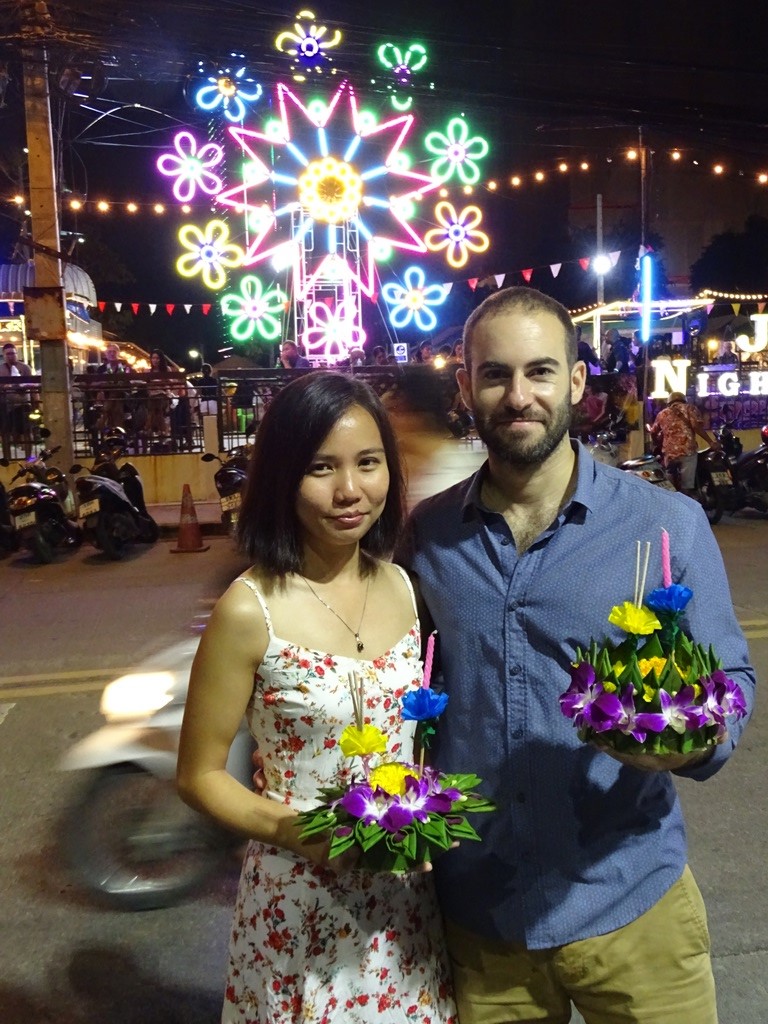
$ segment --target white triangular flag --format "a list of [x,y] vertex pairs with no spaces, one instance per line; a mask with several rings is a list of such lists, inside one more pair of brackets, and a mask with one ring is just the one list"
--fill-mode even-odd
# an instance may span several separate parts
[[550,269],[553,277],[557,277],[559,273],[563,263],[556,263],[550,265]]
[[497,287],[500,288],[502,287],[502,284],[506,275],[504,274],[498,274],[493,276],[496,282]]
[[192,306],[191,304],[184,304],[184,308],[186,313],[189,314],[191,310]]
[[609,258],[613,268],[616,264],[621,254],[620,250],[613,252],[609,253]]
[[121,302],[115,302],[114,305],[117,312],[120,312],[122,308],[123,303]]
[[155,303],[149,303],[148,306],[149,306],[150,314],[154,314],[157,308],[157,304]]

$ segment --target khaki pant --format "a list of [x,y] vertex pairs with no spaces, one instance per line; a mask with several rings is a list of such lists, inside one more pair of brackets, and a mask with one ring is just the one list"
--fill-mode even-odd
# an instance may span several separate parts
[[530,1024],[536,1022],[567,1024],[571,1018],[571,999],[588,1024],[718,1024],[705,907],[690,870],[686,867],[680,880],[646,914],[614,932],[546,950],[527,950],[519,944],[483,939],[448,922],[446,927],[460,1024]]

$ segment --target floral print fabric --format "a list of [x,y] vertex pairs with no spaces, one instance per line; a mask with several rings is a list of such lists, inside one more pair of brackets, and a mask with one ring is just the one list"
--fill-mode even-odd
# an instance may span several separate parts
[[[430,874],[392,875],[350,871],[338,876],[290,852],[253,841],[248,846],[237,895],[222,1023],[229,1024],[367,1024],[379,1018],[387,1024],[457,1024],[440,921]],[[354,719],[346,675],[353,670],[364,676],[366,719],[389,735],[389,751],[412,750],[414,723],[401,721],[399,699],[421,682],[419,629],[417,623],[389,652],[369,662],[307,650],[274,637],[265,601],[248,579],[243,579],[262,603],[271,641],[256,677],[254,692],[248,711],[250,727],[262,753],[269,796],[304,811],[321,801],[320,788],[349,776],[351,765],[337,745],[342,732]]]

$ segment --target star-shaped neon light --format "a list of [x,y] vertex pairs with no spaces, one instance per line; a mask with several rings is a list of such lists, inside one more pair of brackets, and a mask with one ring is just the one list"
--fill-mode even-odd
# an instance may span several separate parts
[[[242,183],[218,194],[216,202],[242,211],[253,232],[248,241],[244,265],[250,266],[275,256],[284,258],[292,216],[302,209],[305,236],[313,232],[315,252],[324,256],[312,277],[316,279],[331,271],[370,297],[374,291],[374,264],[385,245],[424,254],[427,246],[406,220],[408,198],[419,198],[439,185],[431,175],[409,171],[407,158],[402,148],[414,124],[413,116],[405,113],[378,125],[360,114],[352,86],[344,81],[328,103],[305,106],[286,84],[277,84],[277,96],[280,118],[259,131],[237,125],[228,129],[243,151]],[[357,229],[361,250],[360,271],[337,255],[337,232],[349,223]],[[273,195],[271,217],[264,216],[265,196]],[[299,298],[306,296],[310,281],[299,282]],[[277,153],[273,165],[267,162],[272,149]]]

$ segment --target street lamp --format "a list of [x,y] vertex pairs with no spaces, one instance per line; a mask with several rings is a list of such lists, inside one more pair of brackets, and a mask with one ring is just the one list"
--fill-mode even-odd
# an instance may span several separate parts
[[200,369],[202,373],[202,369],[204,358],[203,353],[197,349],[193,349],[188,351],[189,357],[193,359],[200,359]]

